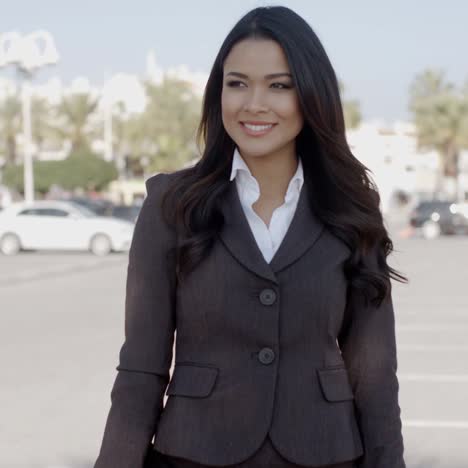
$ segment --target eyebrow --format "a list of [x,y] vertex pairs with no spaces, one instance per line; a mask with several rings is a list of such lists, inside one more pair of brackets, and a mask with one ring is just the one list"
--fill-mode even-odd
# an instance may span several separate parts
[[[282,77],[284,76],[292,78],[292,76],[290,73],[282,72],[280,73],[276,73],[265,75],[264,79],[272,79]],[[225,75],[228,76],[230,75],[246,79],[248,79],[248,76],[242,73],[238,72],[230,72]]]

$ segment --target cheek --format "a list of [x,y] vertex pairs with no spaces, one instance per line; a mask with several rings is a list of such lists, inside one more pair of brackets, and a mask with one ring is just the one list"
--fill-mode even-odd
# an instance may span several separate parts
[[277,112],[281,114],[284,118],[289,119],[294,119],[300,116],[300,110],[298,104],[296,100],[290,99],[286,99],[282,102],[278,103]]
[[221,98],[221,103],[223,119],[224,119],[228,120],[233,118],[237,112],[238,104],[236,99],[231,94],[223,92]]
[[283,118],[290,122],[291,126],[294,127],[302,128],[303,123],[303,119],[302,112],[296,100],[290,101],[284,103],[282,110],[282,114]]

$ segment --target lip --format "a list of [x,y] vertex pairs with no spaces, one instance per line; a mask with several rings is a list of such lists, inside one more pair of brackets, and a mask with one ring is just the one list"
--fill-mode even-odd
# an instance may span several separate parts
[[[276,125],[275,123],[269,123],[265,122],[261,123],[259,122],[245,121],[246,122],[241,122],[239,123],[242,129],[246,134],[250,136],[257,137],[263,136],[271,132]],[[258,132],[251,130],[244,125],[244,123],[246,123],[252,125],[272,125],[272,127],[260,132]]]

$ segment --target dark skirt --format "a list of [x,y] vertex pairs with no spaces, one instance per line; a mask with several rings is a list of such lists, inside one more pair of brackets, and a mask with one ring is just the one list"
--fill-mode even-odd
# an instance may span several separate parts
[[[287,460],[276,450],[271,441],[270,438],[266,438],[259,450],[248,459],[240,463],[228,466],[231,468],[298,468],[301,466]],[[204,465],[181,458],[163,454],[155,450],[153,455],[151,464],[145,465],[146,468],[222,468],[214,465]],[[319,467],[315,466],[312,468],[356,468],[357,464],[352,460],[347,462],[329,465]]]

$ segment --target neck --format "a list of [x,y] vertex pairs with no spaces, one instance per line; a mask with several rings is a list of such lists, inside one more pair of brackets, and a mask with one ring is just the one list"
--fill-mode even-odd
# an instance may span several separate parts
[[259,185],[262,198],[273,199],[284,198],[290,181],[297,169],[298,165],[298,159],[294,150],[286,153],[282,152],[266,156],[250,156],[240,153]]

